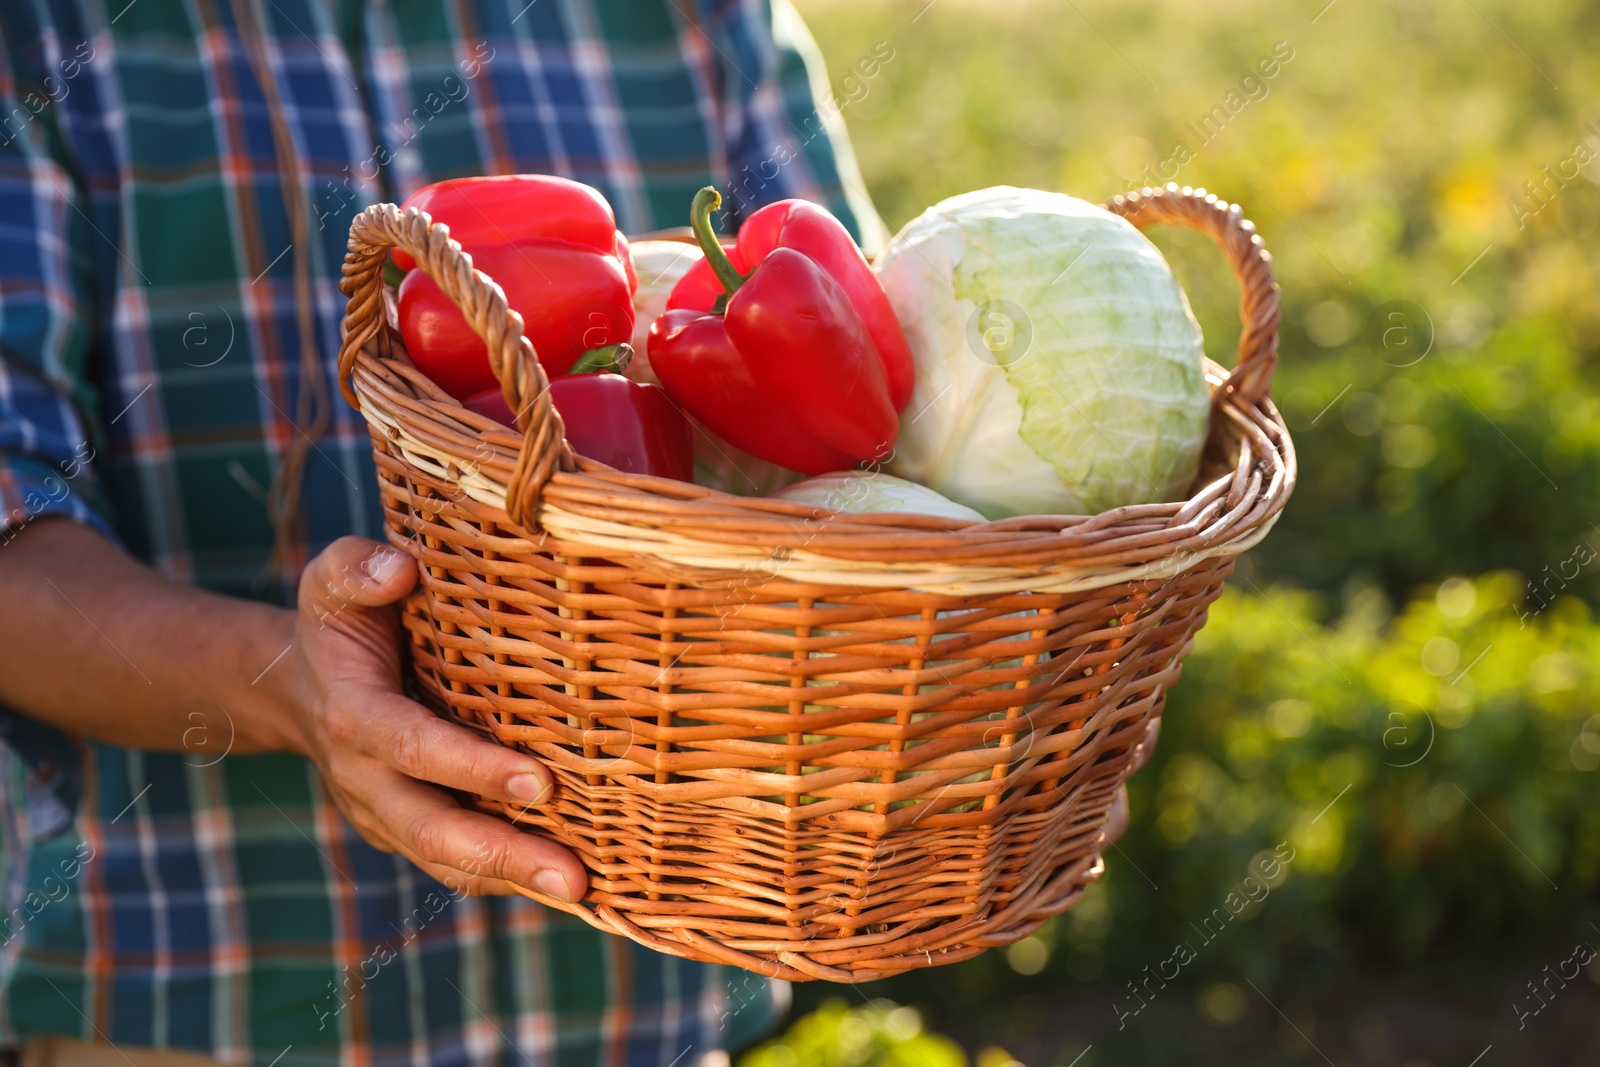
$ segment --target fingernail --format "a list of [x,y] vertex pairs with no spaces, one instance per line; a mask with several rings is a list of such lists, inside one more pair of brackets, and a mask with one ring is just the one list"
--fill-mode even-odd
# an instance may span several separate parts
[[546,779],[533,773],[522,773],[513,776],[507,780],[506,787],[510,797],[533,804],[542,803],[547,799],[550,791],[550,785]]
[[574,893],[569,889],[566,879],[556,870],[552,868],[540,871],[534,876],[533,883],[536,890],[545,895],[569,902],[576,900],[579,894]]
[[404,555],[389,545],[380,545],[365,561],[363,568],[371,581],[376,584],[383,584],[397,573],[404,561]]

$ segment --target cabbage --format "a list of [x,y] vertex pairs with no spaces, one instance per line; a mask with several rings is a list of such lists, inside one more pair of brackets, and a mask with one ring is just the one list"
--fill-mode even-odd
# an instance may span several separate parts
[[799,480],[803,475],[775,463],[749,455],[725,440],[692,416],[684,412],[694,431],[694,483],[737,496],[756,497],[767,496]]
[[849,471],[823,474],[792,485],[774,494],[775,498],[817,505],[831,510],[858,513],[907,512],[961,519],[982,521],[985,517],[973,509],[957,503],[924,486],[882,473],[862,471]]
[[635,352],[627,374],[631,379],[659,385],[648,361],[646,341],[651,324],[666,310],[667,300],[674,286],[693,265],[703,259],[703,253],[696,244],[667,240],[639,240],[629,246],[639,285],[634,295],[635,323],[630,343]]
[[1181,288],[1159,251],[1132,225],[1102,208],[1062,194],[998,186],[944,200],[905,225],[876,264],[916,360],[916,387],[904,412],[891,471],[994,518],[1022,514],[1087,514],[1129,504],[1180,499],[1196,477],[1209,414],[1201,332]]

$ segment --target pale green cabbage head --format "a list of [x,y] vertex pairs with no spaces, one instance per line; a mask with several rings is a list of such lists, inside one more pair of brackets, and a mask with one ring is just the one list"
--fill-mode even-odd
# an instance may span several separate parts
[[858,513],[903,512],[982,521],[985,517],[975,510],[950,500],[930,488],[882,472],[848,471],[819,475],[789,486],[774,494],[775,498],[817,505],[831,510]]
[[993,518],[1023,514],[1089,514],[1124,505],[1181,498],[1196,476],[1209,416],[1201,332],[1182,290],[1160,252],[1130,223],[1097,206],[1062,194],[997,186],[944,200],[909,223],[892,240],[876,266],[917,360],[916,386],[903,415],[891,470]]

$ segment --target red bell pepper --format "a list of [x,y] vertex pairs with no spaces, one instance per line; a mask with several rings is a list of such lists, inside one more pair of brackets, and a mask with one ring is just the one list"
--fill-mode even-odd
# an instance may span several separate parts
[[[629,340],[635,315],[625,269],[620,259],[570,245],[538,241],[471,248],[475,267],[499,283],[511,308],[522,314],[525,333],[548,376],[564,375],[585,351]],[[427,275],[415,270],[401,284],[398,295],[400,331],[415,364],[449,395],[461,398],[497,385],[484,345],[451,299]]]
[[[915,376],[913,358],[899,322],[881,284],[844,226],[825,209],[807,201],[791,199],[768,205],[754,212],[741,226],[735,244],[726,251],[734,269],[744,276],[778,248],[790,248],[806,256],[842,287],[873,340],[882,361],[891,402],[897,411],[903,409],[911,394]],[[692,308],[709,312],[724,289],[707,259],[693,266],[672,290],[667,309]]]
[[[625,258],[626,243],[616,226],[614,213],[602,194],[591,186],[559,176],[538,174],[467,177],[437,182],[417,190],[403,201],[401,208],[415,207],[427,212],[434,221],[449,226],[452,237],[469,250],[491,244],[518,243],[531,240],[558,241]],[[413,257],[397,248],[390,254],[401,270],[410,271],[415,265]]]
[[692,209],[692,227],[725,294],[708,311],[683,307],[665,312],[652,326],[647,344],[652,368],[673,399],[732,444],[750,454],[808,474],[851,468],[861,461],[886,458],[896,438],[899,424],[880,353],[845,289],[816,261],[791,247],[774,248],[744,276],[735,268],[711,229],[710,215],[722,200],[710,186],[696,195]]
[[[551,399],[564,421],[567,440],[575,452],[625,472],[693,481],[693,432],[687,420],[659,386],[636,382],[616,373],[578,373],[550,379]],[[464,406],[513,428],[516,422],[498,386],[465,399]],[[620,370],[625,361],[615,364]]]
[[[564,374],[587,350],[624,342],[631,336],[634,318],[632,297],[636,282],[623,237],[617,232],[611,210],[596,190],[566,179],[542,175],[519,175],[506,177],[456,179],[421,189],[405,202],[429,211],[473,257],[475,267],[499,283],[511,307],[524,317],[524,331],[548,375]],[[399,327],[413,360],[441,389],[460,399],[497,385],[483,345],[449,297],[421,271],[412,271],[399,286]],[[412,261],[396,252],[396,262],[405,267]]]

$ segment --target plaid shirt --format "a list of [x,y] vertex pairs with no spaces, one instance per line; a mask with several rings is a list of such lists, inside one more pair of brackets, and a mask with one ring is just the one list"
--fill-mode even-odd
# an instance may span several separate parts
[[[816,107],[821,67],[787,0],[0,0],[0,549],[21,527],[55,513],[94,525],[171,577],[230,594],[284,602],[296,569],[328,542],[350,531],[378,535],[381,521],[365,423],[337,400],[304,473],[304,530],[283,569],[274,568],[266,488],[304,427],[295,264],[313,278],[315,355],[332,383],[343,301],[336,287],[348,222],[363,206],[457,174],[561,172],[602,189],[628,233],[684,223],[693,190],[715,180],[747,207],[797,194],[825,201],[853,227],[874,223],[831,106]],[[746,974],[660,955],[519,899],[458,899],[400,859],[366,846],[329,803],[307,761],[286,755],[225,757],[227,724],[198,722],[186,752],[141,752],[74,740],[19,715],[0,714],[0,1046],[46,1033],[194,1051],[230,1062],[289,1067],[466,1063],[671,1064],[760,1035],[780,1008],[784,989]],[[309,247],[295,248],[283,173],[302,187]],[[280,154],[268,101],[276,101],[293,142]]]

